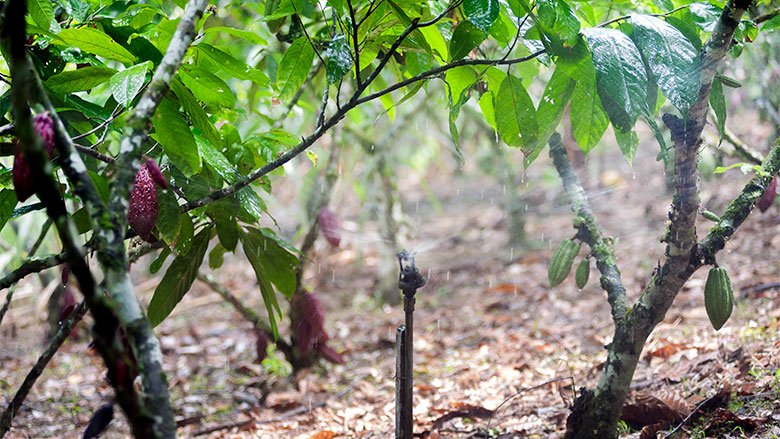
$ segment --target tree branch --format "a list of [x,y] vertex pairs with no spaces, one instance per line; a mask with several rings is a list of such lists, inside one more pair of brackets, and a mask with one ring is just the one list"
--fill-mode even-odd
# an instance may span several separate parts
[[285,164],[307,149],[331,128],[337,124],[349,111],[362,104],[378,98],[384,95],[419,81],[431,78],[454,68],[469,65],[475,66],[480,65],[492,66],[497,65],[510,65],[528,61],[534,59],[546,51],[542,50],[520,58],[503,60],[479,60],[465,59],[456,61],[446,65],[435,68],[394,84],[380,91],[363,97],[359,97],[378,74],[378,70],[363,82],[363,86],[355,92],[350,100],[330,117],[311,134],[303,138],[300,143],[277,158],[251,173],[234,184],[213,192],[207,196],[200,199],[191,201],[181,206],[181,212],[187,212],[206,205],[223,198],[227,197],[248,186],[253,182]]
[[[35,133],[30,108],[30,89],[35,77],[34,69],[26,52],[25,44],[26,38],[25,24],[26,4],[24,0],[12,0],[7,3],[2,30],[3,44],[11,55],[7,59],[13,80],[11,88],[12,111],[21,149],[30,167],[31,176],[36,182],[36,194],[47,207],[47,214],[55,224],[63,246],[65,258],[82,291],[95,319],[94,334],[96,345],[102,356],[110,374],[115,374],[117,366],[125,354],[122,345],[118,343],[119,323],[114,312],[114,307],[110,300],[98,290],[88,264],[83,257],[84,251],[72,220],[69,216],[59,190],[59,186],[52,176],[52,167],[44,150],[41,137]],[[127,416],[136,437],[157,437],[151,433],[148,415],[131,382],[114,382],[117,398]]]
[[51,340],[46,348],[40,355],[34,366],[28,373],[25,379],[0,417],[0,439],[11,429],[13,420],[36,381],[41,375],[51,360],[70,335],[72,330],[83,318],[87,310],[86,301],[82,301],[73,311],[65,321],[61,323],[57,332]]
[[773,177],[780,173],[780,141],[777,141],[762,164],[762,169],[743,189],[740,193],[727,207],[724,213],[720,216],[720,220],[709,232],[699,245],[699,253],[705,262],[713,262],[716,253],[724,248],[726,243],[733,235],[739,226],[746,220],[756,203],[770,183]]
[[601,274],[600,280],[601,286],[606,292],[612,311],[613,320],[618,323],[624,319],[630,304],[617,264],[617,260],[613,248],[604,237],[600,226],[595,218],[582,186],[568,158],[566,151],[559,134],[555,132],[549,140],[550,154],[556,169],[561,179],[575,214],[574,225],[578,231],[577,236],[589,245],[597,266]]

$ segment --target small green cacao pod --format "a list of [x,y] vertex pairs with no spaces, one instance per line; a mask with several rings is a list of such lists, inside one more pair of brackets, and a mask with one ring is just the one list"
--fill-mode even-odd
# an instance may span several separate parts
[[716,214],[710,211],[706,210],[704,210],[703,212],[702,210],[702,215],[704,218],[714,222],[720,222],[720,217]]
[[584,258],[579,264],[576,270],[575,275],[575,280],[576,286],[580,289],[584,288],[588,281],[590,272],[590,258]]
[[713,267],[709,272],[705,286],[704,294],[705,298],[705,309],[713,327],[717,331],[724,325],[732,313],[734,300],[732,284],[726,270],[720,267]]
[[570,239],[565,239],[560,245],[553,254],[548,267],[548,277],[551,287],[555,287],[565,280],[571,270],[574,260],[580,249],[580,244]]

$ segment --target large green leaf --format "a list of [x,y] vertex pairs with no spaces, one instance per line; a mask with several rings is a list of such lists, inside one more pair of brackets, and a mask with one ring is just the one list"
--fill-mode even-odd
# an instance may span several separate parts
[[348,44],[344,35],[339,35],[332,39],[325,53],[326,59],[326,75],[328,82],[332,84],[341,80],[350,69],[352,65],[352,55]]
[[490,28],[496,20],[499,14],[499,4],[498,0],[464,0],[463,5],[464,12],[469,21],[476,27],[486,33],[490,30]]
[[571,47],[575,45],[579,39],[580,23],[576,16],[566,2],[562,0],[542,0],[538,2],[538,22],[541,29],[545,36],[554,47],[550,47],[555,54],[565,47]]
[[573,92],[576,82],[571,78],[567,72],[567,66],[563,65],[558,65],[548,81],[538,108],[537,115],[540,135],[538,141],[539,147],[543,147],[547,142],[552,134],[556,129],[564,113],[565,108]]
[[613,126],[614,134],[620,149],[626,159],[630,163],[632,163],[635,154],[639,143],[638,137],[635,131],[631,130],[623,131],[618,128]]
[[15,207],[17,203],[17,199],[14,191],[9,189],[0,190],[0,230],[2,230],[5,225],[12,215]]
[[501,84],[498,94],[494,97],[495,101],[495,117],[498,134],[504,142],[511,146],[522,146],[525,152],[531,152],[538,137],[538,124],[536,112],[532,101],[522,84],[521,80],[508,74]]
[[111,77],[109,83],[112,94],[117,102],[125,107],[129,107],[135,97],[142,88],[146,78],[146,74],[152,66],[152,61],[147,61],[117,73]]
[[452,35],[449,49],[452,61],[458,60],[465,57],[485,39],[486,33],[481,30],[469,21],[462,21],[455,29]]
[[475,83],[477,76],[475,70],[470,66],[461,66],[448,70],[445,75],[445,81],[448,87],[450,102],[452,104],[459,102],[463,93],[468,91]]
[[28,9],[31,16],[37,25],[46,30],[55,33],[60,30],[60,26],[55,19],[54,10],[51,0],[29,0],[27,3]]
[[587,153],[597,145],[609,125],[609,119],[600,101],[597,88],[596,71],[591,60],[590,54],[586,53],[579,60],[566,61],[569,73],[572,78],[576,78],[575,85],[571,99],[570,117],[573,137],[583,152]]
[[314,50],[306,37],[302,37],[295,40],[286,51],[279,64],[277,72],[276,85],[279,92],[278,98],[283,101],[288,101],[303,84],[307,77],[315,55]]
[[211,227],[206,227],[194,237],[192,245],[186,253],[179,254],[173,261],[155,290],[147,311],[148,318],[152,326],[156,326],[169,316],[171,312],[189,290],[197,275],[200,266],[205,256],[211,236]]
[[181,220],[182,214],[177,200],[174,194],[170,191],[158,191],[158,217],[156,227],[163,241],[170,246],[175,244],[181,228]]
[[47,88],[54,92],[65,94],[83,91],[88,91],[95,87],[104,83],[110,79],[117,71],[110,68],[98,66],[91,66],[73,70],[65,71],[50,77],[46,80],[45,84]]
[[181,80],[197,99],[209,106],[231,108],[235,106],[236,97],[226,82],[217,76],[202,67],[196,66],[186,66],[179,70],[179,77]]
[[213,46],[203,43],[196,46],[199,51],[225,72],[240,80],[250,80],[259,86],[264,87],[269,84],[269,79],[264,73],[254,68],[249,66],[244,62],[237,59],[231,55]]
[[125,64],[132,64],[137,60],[135,56],[103,32],[97,29],[89,27],[64,29],[57,34],[57,40],[67,46],[75,47],[84,52],[121,62]]
[[273,286],[287,298],[291,298],[297,286],[295,271],[299,262],[297,257],[281,244],[281,240],[274,235],[270,230],[266,229],[247,228],[246,232],[241,235],[242,245],[245,253],[254,270],[269,317],[270,323],[276,336],[277,328],[276,315],[281,316],[281,310],[278,304]]
[[257,45],[263,46],[267,45],[267,41],[258,35],[257,33],[245,30],[222,26],[213,26],[205,29],[203,34],[207,35],[215,33],[222,34],[228,34],[245,40]]
[[603,106],[613,123],[622,131],[629,131],[633,126],[638,116],[647,111],[647,75],[641,55],[635,44],[623,33],[614,29],[590,28],[583,31],[592,53],[592,59],[596,69],[597,84]]
[[159,142],[171,162],[187,176],[191,176],[199,172],[201,168],[201,160],[195,140],[188,123],[178,109],[177,103],[172,98],[165,98],[161,102],[154,116],[153,121],[156,133],[151,136]]
[[193,94],[180,81],[176,80],[172,84],[172,89],[181,103],[183,109],[190,118],[194,127],[198,129],[208,141],[216,145],[221,144],[221,138],[216,129],[209,119],[207,114],[197,101]]
[[641,52],[660,88],[664,94],[678,110],[685,113],[698,97],[700,86],[700,66],[698,53],[691,42],[676,28],[662,20],[651,16],[635,14],[631,19],[634,29],[632,35],[632,39]]

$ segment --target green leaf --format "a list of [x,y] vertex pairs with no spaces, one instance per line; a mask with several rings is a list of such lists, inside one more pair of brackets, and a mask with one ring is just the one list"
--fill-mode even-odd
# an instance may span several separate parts
[[626,131],[622,131],[616,127],[613,127],[614,134],[620,149],[626,159],[630,163],[632,163],[639,141],[638,137],[635,131],[631,130]]
[[499,4],[498,0],[464,0],[463,5],[464,12],[469,21],[476,27],[486,33],[490,30],[490,28],[496,20],[499,14]]
[[7,222],[11,217],[13,213],[15,207],[17,203],[17,199],[14,190],[4,189],[0,191],[0,230],[2,230]]
[[715,77],[712,83],[711,91],[709,97],[709,103],[715,114],[716,118],[716,125],[720,136],[723,137],[725,132],[725,124],[727,115],[726,104],[722,82],[718,77]]
[[67,46],[73,46],[84,52],[121,62],[125,64],[132,64],[137,60],[135,56],[100,30],[89,27],[64,29],[57,34],[57,40]]
[[46,80],[45,85],[48,89],[56,93],[67,94],[82,91],[88,91],[95,87],[104,83],[110,79],[117,71],[111,68],[96,66],[91,66],[73,70],[65,71],[50,77]]
[[281,316],[281,310],[278,304],[273,287],[289,299],[297,288],[296,275],[296,269],[299,263],[299,259],[284,246],[280,244],[280,240],[268,229],[247,228],[246,233],[241,235],[242,245],[245,253],[254,270],[268,314],[271,326],[276,337],[278,335],[277,328],[276,315]]
[[304,83],[307,77],[313,61],[315,54],[314,50],[306,37],[302,37],[295,40],[286,51],[279,64],[276,81],[276,87],[279,91],[278,99],[282,101],[288,101]]
[[559,124],[564,112],[566,106],[574,90],[576,82],[567,73],[567,65],[560,64],[556,68],[552,75],[548,81],[538,108],[537,115],[540,135],[537,148],[543,148]]
[[240,80],[250,80],[261,87],[267,86],[270,82],[267,76],[262,72],[247,65],[245,62],[238,60],[231,55],[206,43],[201,43],[196,46],[200,53],[204,54],[209,59],[227,73]]
[[525,152],[531,151],[538,136],[538,124],[536,112],[532,101],[522,84],[521,80],[508,74],[501,84],[498,94],[494,97],[495,101],[495,115],[498,134],[504,142],[511,146],[522,146]]
[[179,81],[175,80],[172,84],[172,89],[179,100],[184,111],[189,116],[194,127],[198,129],[209,142],[217,145],[221,144],[221,138],[216,129],[209,119],[207,114],[197,101],[193,94]]
[[651,16],[635,14],[631,18],[631,22],[634,26],[632,38],[648,65],[662,92],[679,111],[685,113],[698,98],[700,86],[700,65],[698,52],[690,41],[678,29],[662,20]]
[[156,227],[161,237],[166,244],[170,245],[174,245],[181,229],[181,222],[182,214],[177,200],[171,191],[158,191],[158,217]]
[[461,66],[448,70],[445,75],[445,82],[448,87],[450,103],[458,103],[461,99],[461,95],[468,91],[474,84],[477,78],[476,72],[474,70],[471,66]]
[[351,69],[352,63],[352,55],[348,44],[344,35],[339,35],[332,39],[325,53],[326,61],[326,76],[330,84],[336,83],[342,79],[347,72]]
[[161,269],[163,264],[172,253],[172,252],[168,246],[164,246],[161,251],[157,258],[150,264],[149,268],[150,274],[156,274]]
[[155,133],[152,137],[159,142],[170,161],[188,177],[198,173],[201,168],[201,161],[195,140],[187,122],[178,109],[177,103],[172,98],[165,98],[161,102],[153,118]]
[[133,100],[143,86],[147,73],[153,65],[150,60],[117,73],[111,77],[109,83],[112,94],[117,102],[128,109]]
[[638,116],[647,110],[647,75],[641,55],[635,44],[623,33],[614,29],[590,28],[582,30],[592,52],[592,59],[596,69],[597,84],[603,106],[612,121],[620,131],[629,131],[633,126]]
[[227,210],[220,208],[219,203],[216,203],[215,208],[210,210],[215,219],[217,235],[222,246],[229,251],[234,251],[237,245],[239,236],[239,229],[235,217],[231,216]]
[[266,211],[266,206],[260,197],[254,189],[250,187],[246,187],[236,192],[236,197],[243,212],[248,215],[256,221],[260,219],[264,211]]
[[194,234],[194,225],[189,214],[182,214],[180,217],[180,229],[175,244],[174,248],[177,253],[182,254],[188,253],[193,244]]
[[173,261],[155,290],[147,311],[148,318],[152,326],[156,326],[169,316],[175,307],[189,290],[197,275],[200,266],[205,256],[211,236],[211,230],[208,226],[196,235],[188,252],[178,255]]
[[179,77],[184,84],[198,100],[209,106],[221,108],[232,108],[235,106],[236,98],[229,86],[222,79],[203,68],[198,66],[186,66],[179,70]]
[[51,0],[29,0],[27,3],[28,9],[31,16],[37,25],[44,29],[54,33],[57,33],[61,28],[55,19],[54,10]]
[[602,106],[597,88],[596,71],[591,60],[590,54],[587,54],[580,59],[572,63],[569,69],[571,78],[576,78],[575,85],[571,99],[570,119],[572,127],[572,133],[575,140],[583,152],[588,153],[598,144],[609,124],[609,119]]
[[196,142],[199,153],[206,165],[219,175],[221,178],[229,184],[235,183],[241,176],[233,164],[218,150],[210,143],[199,137],[196,137]]
[[538,22],[543,34],[554,45],[552,47],[554,54],[560,52],[560,49],[573,47],[579,39],[580,23],[576,16],[566,2],[562,0],[541,0],[538,4]]
[[222,26],[214,26],[206,28],[203,32],[205,36],[216,33],[223,34],[228,34],[243,39],[256,45],[265,46],[268,44],[266,40],[258,35],[256,33],[240,29]]
[[208,258],[208,263],[210,268],[214,270],[219,269],[223,265],[224,261],[224,254],[226,250],[220,243],[216,243],[212,249],[209,253]]
[[469,21],[462,21],[455,29],[452,36],[449,49],[452,61],[458,60],[465,57],[486,38],[486,33],[481,30]]

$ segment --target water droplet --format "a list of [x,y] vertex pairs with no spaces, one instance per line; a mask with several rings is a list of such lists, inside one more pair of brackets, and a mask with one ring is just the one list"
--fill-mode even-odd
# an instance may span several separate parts
[[450,279],[450,270],[448,270],[446,274],[446,281],[449,281]]

